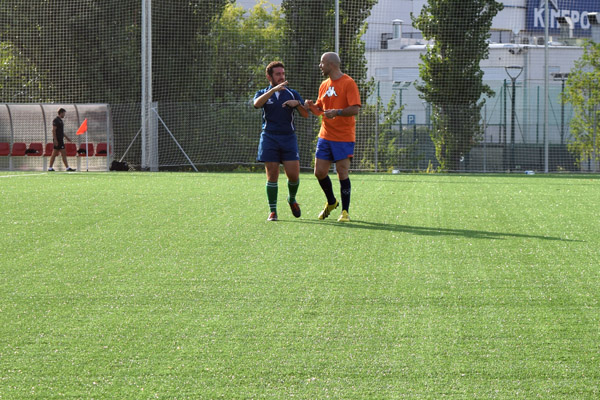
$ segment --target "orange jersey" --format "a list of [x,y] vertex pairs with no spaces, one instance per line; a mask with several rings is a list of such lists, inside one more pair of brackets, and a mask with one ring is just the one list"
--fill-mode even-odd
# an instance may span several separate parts
[[[321,83],[319,90],[319,95],[315,105],[325,111],[332,109],[343,109],[349,106],[357,105],[361,106],[359,90],[354,80],[349,76],[345,74],[342,77],[334,81],[329,78]],[[319,137],[330,141],[347,142],[355,142],[355,116],[347,117],[337,117],[333,119],[327,118],[323,116]]]

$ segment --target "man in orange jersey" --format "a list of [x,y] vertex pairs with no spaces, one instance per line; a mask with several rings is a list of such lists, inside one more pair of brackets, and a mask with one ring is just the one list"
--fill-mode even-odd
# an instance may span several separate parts
[[305,107],[317,116],[322,115],[322,124],[319,135],[315,156],[315,165],[314,172],[328,200],[318,218],[322,220],[328,217],[331,211],[337,208],[339,203],[333,192],[332,183],[328,174],[332,162],[335,162],[340,186],[342,205],[342,212],[337,221],[344,222],[349,222],[349,211],[351,188],[349,174],[350,161],[353,156],[355,141],[355,116],[359,113],[361,106],[359,90],[354,80],[346,74],[342,73],[340,67],[341,62],[338,53],[329,52],[323,54],[319,66],[323,75],[329,77],[320,84],[318,101],[305,100]]

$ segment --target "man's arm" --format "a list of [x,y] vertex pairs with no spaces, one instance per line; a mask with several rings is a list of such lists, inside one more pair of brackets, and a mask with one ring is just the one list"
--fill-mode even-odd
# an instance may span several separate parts
[[70,142],[72,142],[72,140],[65,134],[62,135]]
[[308,112],[302,104],[299,104],[296,108],[302,117],[307,118],[308,116]]
[[302,117],[307,118],[308,116],[308,112],[305,108],[300,102],[300,101],[293,99],[295,100],[289,100],[283,103],[283,107],[288,107],[292,108],[297,109]]
[[323,114],[324,113],[322,109],[315,105],[315,103],[311,100],[306,100],[304,105],[304,109],[311,112],[315,115],[318,116]]
[[325,111],[324,113],[327,118],[335,118],[336,116],[347,117],[353,116],[358,114],[360,110],[360,106],[356,105],[352,105],[347,107],[343,109],[333,109]]
[[268,91],[264,93],[260,96],[254,100],[254,107],[258,109],[259,108],[261,108],[274,93],[279,91],[284,90],[288,82],[286,81],[272,88]]
[[57,130],[56,126],[53,125],[52,133],[53,137],[53,144],[57,146],[58,146],[58,141],[56,135],[56,128]]

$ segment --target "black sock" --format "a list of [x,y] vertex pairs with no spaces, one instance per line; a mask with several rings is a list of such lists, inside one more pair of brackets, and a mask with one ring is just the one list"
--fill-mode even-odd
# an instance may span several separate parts
[[333,192],[332,183],[328,175],[326,178],[319,180],[319,183],[321,187],[327,198],[328,205],[329,204],[334,204],[336,201],[336,199]]
[[344,180],[340,180],[340,186],[342,205],[342,210],[345,210],[349,212],[350,199],[351,195],[351,186],[350,179],[348,178]]

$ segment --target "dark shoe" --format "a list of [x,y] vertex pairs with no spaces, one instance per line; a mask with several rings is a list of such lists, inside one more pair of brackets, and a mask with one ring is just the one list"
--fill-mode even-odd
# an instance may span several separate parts
[[66,170],[66,171],[71,172],[73,172],[77,170],[70,167],[69,166]]
[[295,216],[293,217],[299,218],[301,215],[301,211],[300,207],[298,203],[294,201],[293,203],[289,203],[292,213]]

